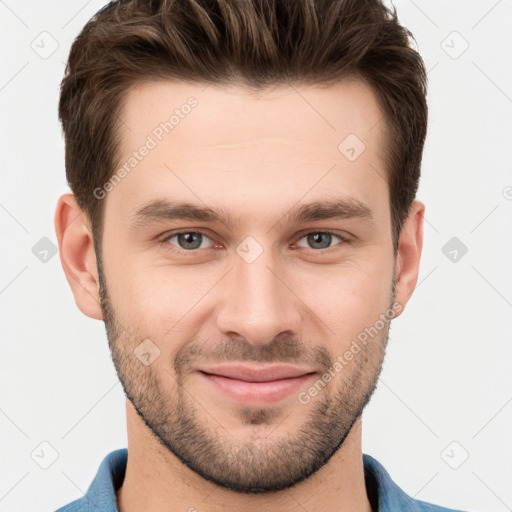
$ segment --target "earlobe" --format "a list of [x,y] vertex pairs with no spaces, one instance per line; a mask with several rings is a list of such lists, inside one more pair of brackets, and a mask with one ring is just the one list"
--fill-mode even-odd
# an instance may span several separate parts
[[103,316],[100,304],[98,273],[93,239],[87,215],[79,206],[73,194],[68,193],[61,196],[58,201],[54,218],[56,234],[58,240],[60,257],[62,266],[78,307],[84,314],[92,318],[102,320]]
[[415,200],[409,210],[409,214],[402,227],[399,243],[395,273],[397,277],[395,301],[402,305],[401,313],[402,312],[413,293],[417,283],[423,243],[423,224],[424,220],[425,206],[422,202]]

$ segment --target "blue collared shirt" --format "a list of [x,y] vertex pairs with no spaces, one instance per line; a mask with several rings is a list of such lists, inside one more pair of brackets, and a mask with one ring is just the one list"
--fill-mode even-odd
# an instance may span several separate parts
[[[104,458],[94,479],[84,496],[55,511],[58,512],[118,512],[116,497],[116,490],[120,488],[124,479],[127,460],[127,448],[114,450]],[[367,493],[374,512],[462,512],[441,507],[411,498],[395,484],[388,473],[378,461],[367,454],[363,454],[363,461]]]

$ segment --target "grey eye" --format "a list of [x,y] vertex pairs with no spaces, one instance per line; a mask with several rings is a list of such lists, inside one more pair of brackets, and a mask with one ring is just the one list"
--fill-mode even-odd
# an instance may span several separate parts
[[330,247],[333,242],[333,237],[337,238],[341,241],[343,241],[342,237],[333,233],[325,232],[311,232],[301,238],[306,240],[308,245],[307,248],[318,249],[326,249]]
[[169,243],[174,238],[176,238],[178,247],[185,250],[193,250],[201,248],[202,242],[209,237],[199,232],[182,232],[180,233],[176,233],[168,238]]

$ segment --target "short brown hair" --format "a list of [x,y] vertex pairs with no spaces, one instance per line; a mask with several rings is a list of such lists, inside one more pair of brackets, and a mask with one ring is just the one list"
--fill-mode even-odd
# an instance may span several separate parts
[[386,128],[385,154],[389,189],[393,245],[396,253],[401,228],[417,192],[423,148],[427,130],[426,73],[422,57],[409,45],[412,34],[398,22],[395,7],[392,11],[379,0],[122,0],[111,2],[94,15],[73,43],[61,87],[59,114],[65,138],[65,159],[67,180],[80,206],[88,214],[97,246],[102,234],[103,201],[92,193],[109,180],[119,160],[119,115],[128,90],[135,84],[153,80],[176,79],[188,82],[243,86],[259,89],[280,84],[331,85],[347,77],[361,78],[372,88],[384,113]]

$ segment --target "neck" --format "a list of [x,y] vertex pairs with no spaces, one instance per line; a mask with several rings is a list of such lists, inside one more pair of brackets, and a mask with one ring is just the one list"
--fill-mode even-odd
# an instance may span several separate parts
[[118,512],[138,512],[145,510],[172,512],[178,511],[201,512],[205,510],[212,512],[226,512],[242,510],[249,512],[289,512],[300,509],[312,512],[338,512],[342,510],[353,512],[372,512],[366,492],[361,444],[361,417],[357,420],[342,446],[325,466],[305,480],[288,489],[268,494],[241,494],[219,487],[196,474],[160,444],[148,430],[133,408],[127,400],[128,456],[125,476],[122,486],[117,492]]

